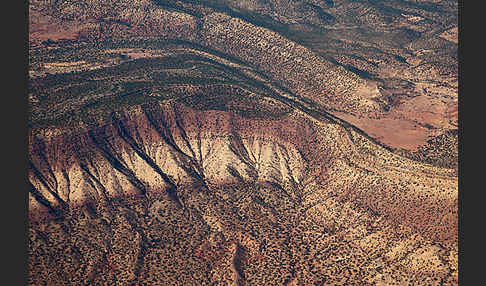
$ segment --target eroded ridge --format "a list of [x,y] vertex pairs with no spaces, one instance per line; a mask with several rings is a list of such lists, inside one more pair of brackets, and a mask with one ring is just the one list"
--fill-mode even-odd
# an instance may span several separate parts
[[[246,118],[230,111],[196,110],[184,104],[143,104],[122,113],[114,113],[109,124],[89,127],[75,137],[62,134],[32,138],[29,180],[32,186],[30,205],[32,218],[31,237],[31,265],[49,265],[39,250],[60,256],[66,265],[78,257],[76,264],[93,270],[69,273],[71,281],[109,281],[114,278],[123,281],[164,281],[168,283],[208,283],[212,281],[234,281],[239,284],[286,283],[302,284],[311,281],[370,281],[412,281],[421,277],[421,281],[454,279],[457,221],[457,189],[453,171],[422,164],[395,155],[357,133],[334,123],[318,121],[299,112],[293,112],[279,119]],[[53,282],[75,266],[71,265],[57,274],[35,266],[31,277],[39,279],[48,273]],[[79,249],[83,245],[91,250],[76,254],[65,249]],[[119,253],[127,242],[134,253]],[[201,276],[193,276],[184,269],[192,269]],[[87,242],[97,236],[99,241]]]
[[[249,1],[218,0],[190,1],[182,0],[160,1],[115,1],[100,0],[85,2],[76,0],[62,1],[33,1],[29,5],[30,75],[37,76],[49,73],[109,66],[127,57],[140,58],[154,56],[146,49],[148,42],[160,40],[186,42],[228,55],[252,66],[300,97],[309,99],[324,106],[337,116],[346,120],[381,142],[412,158],[443,166],[457,168],[457,135],[450,130],[457,130],[457,78],[457,1],[323,1]],[[113,57],[103,55],[103,46],[110,43]],[[136,50],[127,51],[126,43],[131,41]]]
[[316,1],[150,0],[32,1],[29,7],[29,154],[28,177],[29,207],[29,285],[457,285],[457,127],[457,1]]

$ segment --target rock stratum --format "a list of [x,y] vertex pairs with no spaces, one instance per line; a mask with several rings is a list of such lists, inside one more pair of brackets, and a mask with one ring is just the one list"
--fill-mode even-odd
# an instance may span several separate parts
[[457,79],[455,2],[357,1],[182,1],[30,1],[28,194],[29,198],[29,285],[457,285],[457,210]]

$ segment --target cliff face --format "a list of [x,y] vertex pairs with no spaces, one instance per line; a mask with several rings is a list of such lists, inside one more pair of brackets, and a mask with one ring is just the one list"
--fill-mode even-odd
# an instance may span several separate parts
[[[207,188],[207,184],[235,183],[239,180],[256,180],[260,178],[277,178],[276,183],[286,184],[291,180],[300,180],[292,174],[290,168],[299,173],[303,168],[300,152],[309,154],[308,145],[303,143],[299,152],[292,142],[300,138],[306,141],[312,131],[310,123],[302,126],[289,120],[249,120],[229,112],[207,111],[198,111],[182,105],[145,104],[113,115],[110,122],[100,126],[90,126],[75,135],[69,134],[48,135],[43,138],[33,135],[30,147],[31,161],[30,177],[35,190],[46,190],[47,201],[54,200],[53,204],[60,207],[64,202],[76,205],[90,199],[101,200],[131,193],[147,196],[153,191],[163,192],[167,189],[173,189],[175,202],[181,203],[174,190],[179,185],[199,185]],[[52,193],[59,193],[58,199],[48,195]]]
[[[104,125],[88,126],[74,135],[63,132],[32,136],[29,171],[32,230],[47,228],[61,224],[67,236],[76,234],[82,220],[96,221],[114,233],[123,225],[118,219],[133,220],[127,233],[137,236],[137,249],[126,262],[130,267],[119,271],[131,272],[129,281],[140,279],[144,268],[158,261],[153,251],[164,245],[159,239],[181,243],[202,243],[176,250],[175,261],[197,249],[208,247],[231,258],[241,246],[254,257],[266,257],[257,250],[277,232],[283,237],[272,242],[281,251],[287,251],[288,258],[279,258],[273,263],[315,263],[298,253],[306,250],[298,246],[310,237],[295,237],[297,229],[308,231],[310,235],[322,235],[328,239],[351,235],[349,242],[366,244],[369,239],[390,240],[388,244],[409,244],[408,239],[418,237],[428,243],[441,245],[437,250],[415,250],[433,252],[427,261],[454,251],[457,240],[457,186],[452,171],[425,165],[396,156],[357,133],[334,123],[316,121],[307,115],[296,112],[278,119],[246,118],[232,112],[211,110],[203,111],[179,104],[145,104],[112,115],[111,120]],[[249,284],[260,283],[263,278],[250,271],[260,271],[264,264],[241,262],[237,272],[228,257],[229,272],[233,271],[236,280],[247,279]],[[195,238],[184,232],[174,241],[162,234],[173,228],[190,227],[196,220],[200,224],[206,238]],[[286,272],[286,278],[304,282],[303,274],[316,278],[331,269],[322,265],[322,271],[312,274],[305,272]],[[237,248],[232,250],[201,242],[216,235]],[[444,279],[449,275],[449,265],[442,262],[428,269]],[[122,255],[115,250],[118,242],[110,241],[102,255]],[[378,274],[370,270],[357,276],[337,275],[331,279],[344,276],[354,280]],[[75,238],[66,238],[68,247],[79,247]],[[224,258],[212,258],[205,258],[206,263],[223,263]],[[93,278],[103,282],[108,277],[104,271]],[[84,253],[79,265],[91,261]],[[336,250],[335,255],[344,255],[348,248]],[[32,260],[41,259],[34,247]],[[45,242],[53,248],[56,243],[51,238]],[[376,229],[368,228],[368,223],[381,225]],[[73,281],[87,278],[79,274]],[[204,281],[193,277],[186,281]],[[101,229],[93,230],[103,237]],[[135,243],[133,239],[127,239],[126,243]],[[149,244],[154,250],[145,250]],[[362,256],[371,255],[363,251]],[[276,254],[267,253],[269,258]]]
[[197,1],[31,1],[29,92],[29,284],[76,285],[105,284],[136,285],[382,285],[408,284],[417,285],[457,285],[457,170],[453,168],[457,152],[457,78],[454,54],[454,3],[446,0],[436,4],[418,1]]

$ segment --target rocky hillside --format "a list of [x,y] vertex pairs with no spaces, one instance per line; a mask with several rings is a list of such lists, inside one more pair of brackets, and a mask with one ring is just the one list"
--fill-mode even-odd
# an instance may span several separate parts
[[[335,123],[317,120],[297,111],[273,119],[247,118],[230,111],[211,110],[199,111],[183,105],[151,103],[113,114],[109,124],[87,127],[74,135],[61,132],[33,136],[29,171],[32,223],[31,237],[32,241],[31,255],[33,270],[41,272],[36,278],[60,281],[67,275],[77,283],[92,276],[93,281],[163,281],[171,285],[177,278],[181,284],[202,284],[218,281],[245,281],[250,285],[264,284],[264,280],[301,283],[326,277],[328,281],[369,279],[370,284],[382,273],[402,279],[417,279],[412,269],[432,271],[437,279],[448,279],[454,266],[449,258],[457,249],[457,190],[453,172],[417,163],[392,154],[354,131]],[[36,265],[48,266],[48,257],[58,257],[66,267],[57,274]],[[396,257],[389,253],[394,248],[408,247],[417,252]],[[395,257],[383,261],[382,268],[365,268],[360,263],[371,264],[388,255]],[[178,276],[189,269],[212,277]],[[233,269],[238,251],[245,253],[237,271]],[[362,247],[370,247],[381,254],[373,256],[367,251],[356,253]],[[419,263],[400,270],[394,268],[401,263]],[[343,264],[319,264],[347,257]],[[331,240],[338,244],[334,250],[329,249]],[[406,262],[415,255],[420,262]],[[109,271],[109,260],[117,270]],[[345,272],[352,264],[356,272]],[[425,265],[435,259],[440,264]],[[178,266],[169,267],[164,263],[174,263]],[[430,274],[423,274],[423,279],[430,279]],[[207,264],[202,270],[199,260]],[[379,249],[372,248],[373,243],[378,243]]]
[[29,140],[29,284],[68,285],[375,285],[457,285],[457,96],[455,2],[363,1],[196,1],[94,1],[30,1]]

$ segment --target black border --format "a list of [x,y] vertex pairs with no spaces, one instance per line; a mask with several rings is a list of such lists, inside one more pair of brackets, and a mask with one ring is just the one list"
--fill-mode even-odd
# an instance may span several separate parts
[[2,214],[4,225],[2,234],[4,250],[3,257],[6,266],[1,273],[7,274],[0,279],[6,282],[2,284],[17,285],[28,285],[28,201],[27,182],[28,142],[28,101],[27,97],[28,73],[28,10],[29,0],[24,1],[13,1],[9,3],[14,5],[5,5],[2,27],[4,32],[3,39],[3,58],[2,63],[3,71],[2,82],[5,86],[2,90],[3,103],[1,115],[5,127],[2,131],[3,151],[3,175],[2,193],[6,195],[2,197],[3,201]]
[[465,107],[464,106],[464,55],[464,31],[465,33],[464,22],[466,17],[464,14],[464,3],[462,0],[458,0],[458,70],[458,118],[459,123],[458,134],[459,139],[458,146],[458,156],[459,160],[458,169],[458,243],[458,279],[459,285],[474,285],[474,282],[465,283],[464,268],[465,259],[464,254],[464,247],[465,243],[464,232],[464,207],[465,209],[464,200],[464,194],[465,190],[464,183],[464,134],[463,132]]

